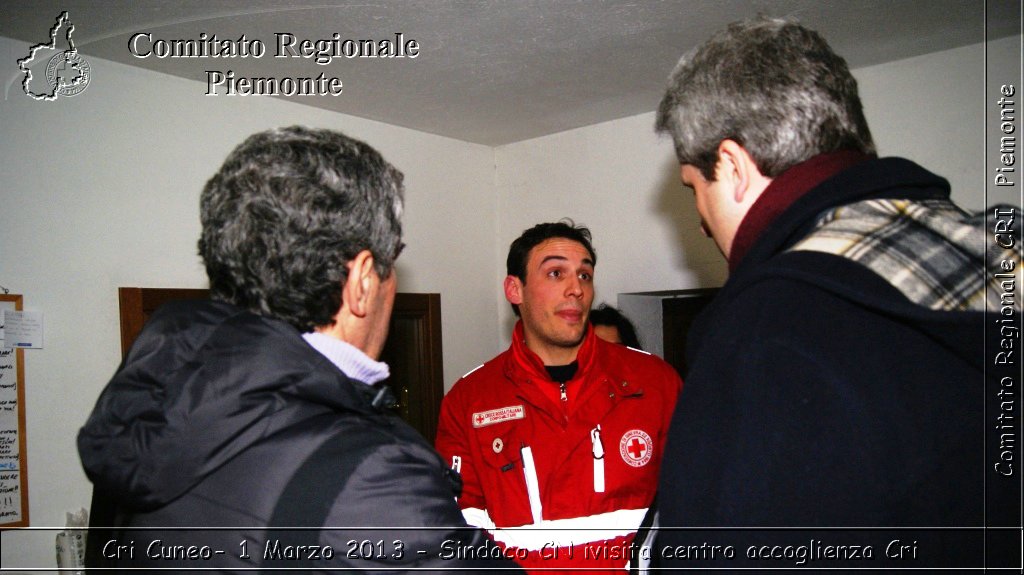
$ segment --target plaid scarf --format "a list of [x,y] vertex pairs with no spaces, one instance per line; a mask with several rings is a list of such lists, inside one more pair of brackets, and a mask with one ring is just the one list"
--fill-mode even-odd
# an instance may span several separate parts
[[[820,216],[813,231],[790,249],[831,253],[860,263],[885,279],[916,304],[937,310],[999,311],[1003,280],[994,277],[994,273],[1004,273],[1001,262],[1014,261],[1012,274],[1019,277],[1021,258],[1019,251],[1001,248],[987,231],[985,213],[969,215],[947,199],[919,200],[867,200],[831,209]],[[1024,225],[1019,209],[1013,208],[1017,225]]]

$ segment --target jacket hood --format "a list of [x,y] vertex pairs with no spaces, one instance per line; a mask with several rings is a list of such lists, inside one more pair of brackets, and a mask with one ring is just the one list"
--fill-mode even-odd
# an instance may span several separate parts
[[[765,231],[725,285],[712,307],[723,306],[736,295],[764,281],[782,278],[813,285],[901,323],[912,325],[973,366],[983,362],[985,340],[994,330],[984,330],[985,313],[978,311],[951,311],[933,310],[911,302],[886,280],[864,266],[841,257],[810,251],[786,251],[807,236],[824,212],[833,208],[867,200],[902,199],[930,202],[949,200],[949,183],[906,159],[886,158],[867,161],[847,169],[827,180],[795,202]],[[984,213],[974,216],[964,213],[960,219],[942,218],[914,220],[917,229],[934,237],[933,245],[941,241],[951,250],[958,252],[965,261],[977,262],[978,271],[996,269],[998,260],[1007,256],[1005,251],[986,239]]]
[[755,244],[736,268],[736,274],[742,274],[744,270],[751,268],[783,251],[802,238],[816,225],[818,217],[830,208],[863,200],[895,197],[909,200],[948,199],[950,195],[949,182],[906,159],[891,157],[866,161],[842,171],[823,182],[791,204],[756,240]]
[[101,489],[115,493],[127,506],[140,510],[153,509],[170,502],[258,440],[316,415],[340,411],[371,413],[375,411],[346,376],[306,343],[297,330],[284,322],[259,316],[221,302],[176,302],[163,307],[154,314],[104,391],[78,437],[78,449],[87,476]]
[[761,282],[780,279],[807,284],[854,303],[871,313],[886,317],[892,321],[915,327],[955,356],[980,369],[984,363],[986,338],[990,347],[997,332],[985,329],[985,313],[978,311],[946,311],[930,309],[911,303],[890,284],[863,266],[833,255],[814,252],[788,252],[777,257],[771,266],[765,266],[744,277],[742,282],[737,282],[723,298],[717,298],[710,307],[727,306],[729,301],[745,290],[758,289]]

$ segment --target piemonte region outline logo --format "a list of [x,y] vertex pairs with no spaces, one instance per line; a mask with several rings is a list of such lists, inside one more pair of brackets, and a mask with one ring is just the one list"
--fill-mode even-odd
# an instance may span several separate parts
[[[25,75],[22,85],[24,92],[33,99],[51,101],[61,96],[72,97],[84,91],[90,82],[91,69],[87,60],[78,54],[72,36],[75,27],[69,18],[68,12],[64,11],[57,18],[55,24],[50,30],[49,42],[33,45],[27,57],[18,60],[18,67]],[[57,50],[57,38],[62,28],[64,28],[68,49],[59,52],[50,58],[46,66],[45,75],[49,91],[36,92],[31,85],[33,76],[30,66],[41,50]]]

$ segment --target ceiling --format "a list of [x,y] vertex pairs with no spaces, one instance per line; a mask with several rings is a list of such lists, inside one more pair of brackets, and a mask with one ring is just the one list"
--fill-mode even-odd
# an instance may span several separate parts
[[[233,71],[236,77],[337,77],[344,83],[341,96],[291,97],[292,101],[466,141],[495,146],[655,110],[668,75],[680,55],[732,20],[763,14],[795,17],[821,32],[854,68],[984,41],[1020,33],[1019,0],[641,0],[354,0],[337,2],[290,0],[194,0],[170,1],[6,0],[0,10],[0,35],[32,43],[45,42],[59,12],[67,10],[74,26],[73,39],[80,53],[206,83],[208,70]],[[303,57],[275,57],[277,33],[292,33],[298,42],[307,39],[391,40],[398,33],[420,45],[417,58],[366,59],[338,57],[324,66]],[[235,40],[242,36],[263,42],[267,52],[260,58],[217,59],[136,57],[128,50],[129,39],[136,33],[150,33],[152,40],[200,39],[200,33]]]

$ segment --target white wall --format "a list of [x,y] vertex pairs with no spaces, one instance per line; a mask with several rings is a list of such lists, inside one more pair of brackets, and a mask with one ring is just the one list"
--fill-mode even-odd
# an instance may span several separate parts
[[[979,44],[855,70],[868,121],[881,156],[896,155],[907,157],[950,180],[954,200],[969,210],[979,210],[989,204],[1014,201],[1019,205],[1020,186],[998,189],[992,185],[993,167],[999,156],[992,146],[998,147],[998,139],[993,132],[997,126],[998,112],[995,107],[999,84],[1011,83],[1021,90],[1020,61],[1021,36],[1014,36],[983,44]],[[1017,123],[1020,128],[1020,97],[1015,97]],[[987,124],[990,132],[986,139],[985,131]],[[987,186],[989,197],[984,194]]]
[[[204,84],[87,57],[93,70],[89,88],[79,95],[50,102],[35,101],[22,94],[15,61],[29,52],[27,43],[0,38],[0,79],[7,91],[0,103],[0,285],[24,296],[25,307],[45,313],[45,349],[25,351],[26,399],[30,509],[33,526],[62,526],[65,511],[88,506],[91,490],[78,461],[74,437],[120,359],[117,301],[117,286],[155,286],[206,287],[205,275],[195,249],[199,231],[198,196],[205,181],[219,166],[226,154],[248,134],[274,126],[298,124],[339,129],[372,145],[406,174],[405,250],[398,266],[400,291],[441,292],[446,381],[470,369],[497,347],[497,322],[493,299],[493,149],[351,117],[276,99],[203,97]],[[3,532],[3,566],[54,566],[53,533],[27,532]]]
[[[726,267],[712,241],[701,236],[691,191],[679,184],[677,165],[670,140],[658,138],[653,132],[654,112],[515,143],[497,149],[498,195],[498,246],[503,261],[509,243],[523,230],[539,222],[569,217],[591,228],[598,257],[595,301],[615,304],[618,293],[717,286],[725,281]],[[985,69],[1001,71],[1000,82],[1015,80],[1020,88],[1019,36],[991,42],[987,54],[983,44],[979,44],[855,70],[867,118],[881,156],[896,155],[907,157],[951,180],[954,200],[974,211],[986,205],[984,190],[992,175],[985,169],[984,129],[993,112],[985,106],[998,98],[994,88],[984,91]],[[508,344],[513,315],[507,305],[501,305],[499,328],[503,346]],[[1020,187],[997,190],[987,201],[1019,201]]]
[[[691,192],[679,183],[679,168],[669,140],[655,136],[653,112],[504,146],[498,149],[498,239],[503,261],[509,244],[525,229],[537,223],[567,217],[590,228],[597,256],[595,304],[605,301],[615,306],[618,293],[625,292],[721,285],[727,268],[712,241],[701,235]],[[513,314],[507,305],[501,306],[503,342],[507,342]]]
[[[512,317],[500,290],[508,244],[527,226],[568,216],[591,227],[599,257],[597,280],[598,301],[616,302],[617,293],[721,285],[726,269],[711,241],[700,236],[691,194],[681,186],[670,143],[653,135],[653,112],[492,149],[272,99],[204,98],[202,84],[91,58],[93,82],[80,96],[38,103],[21,94],[14,63],[27,52],[28,44],[0,37],[0,80],[5,91],[0,107],[0,284],[25,296],[26,308],[45,312],[46,348],[26,352],[26,401],[31,515],[34,526],[63,526],[65,511],[88,505],[90,487],[80,469],[73,438],[120,359],[116,287],[129,285],[203,287],[206,281],[194,247],[199,232],[197,202],[200,189],[231,148],[253,131],[295,123],[340,129],[375,146],[406,174],[407,204],[405,223],[407,248],[399,265],[401,291],[442,293],[446,383],[505,348]],[[987,180],[983,155],[986,94],[982,90],[985,50],[972,46],[855,71],[880,153],[906,156],[952,179],[957,200],[975,209],[982,206],[980,189]],[[1,534],[4,566],[53,566],[52,532],[10,531]],[[989,56],[1009,59],[1018,55],[1019,37],[992,43]]]

